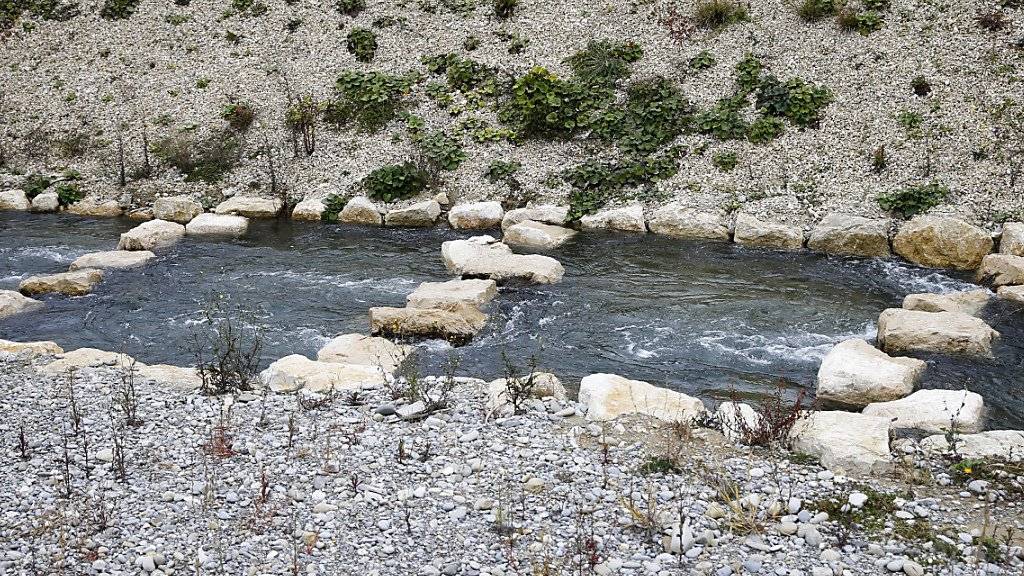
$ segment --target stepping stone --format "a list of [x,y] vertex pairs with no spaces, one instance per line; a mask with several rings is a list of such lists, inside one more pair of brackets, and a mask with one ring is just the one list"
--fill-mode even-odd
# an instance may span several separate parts
[[54,355],[63,354],[64,350],[54,342],[50,341],[17,342],[8,340],[0,339],[0,352],[16,354],[26,353],[31,356]]
[[114,250],[84,254],[77,259],[69,266],[71,271],[83,269],[127,269],[142,266],[148,263],[156,257],[153,252],[145,250],[132,251],[124,250]]
[[1024,285],[1020,286],[1008,286],[1000,287],[997,292],[998,297],[1017,304],[1024,304]]
[[736,220],[734,239],[736,243],[748,246],[785,250],[798,250],[803,247],[804,239],[803,230],[799,227],[762,221],[748,214],[740,214]]
[[223,202],[216,207],[214,212],[219,215],[236,215],[251,218],[276,218],[282,209],[282,203],[280,199],[274,198],[266,198],[251,196],[235,196]]
[[932,352],[959,355],[967,355],[992,357],[992,346],[1000,334],[982,320],[962,313],[952,312],[924,312],[892,308],[881,312],[878,325],[878,340],[883,350],[891,354],[897,354],[917,352]]
[[42,308],[44,306],[43,302],[27,297],[18,292],[9,290],[0,290],[0,319]]
[[50,213],[58,211],[60,207],[58,194],[55,192],[43,192],[32,199],[31,207],[30,210],[35,213]]
[[984,309],[990,300],[993,293],[986,289],[982,289],[948,294],[910,294],[903,299],[903,309],[927,312],[957,312],[977,317]]
[[467,230],[491,229],[499,227],[505,214],[500,202],[493,201],[455,205],[448,214],[449,223],[453,229]]
[[408,308],[374,307],[369,310],[371,330],[371,334],[397,338],[437,338],[446,340],[455,345],[465,344],[486,325],[487,317],[474,306],[462,305],[450,311],[436,308]]
[[817,457],[823,466],[834,472],[850,475],[868,476],[887,473],[894,468],[889,445],[890,423],[887,418],[843,411],[819,411],[811,413],[797,422],[791,431],[792,449],[796,452]]
[[994,243],[990,234],[985,230],[958,219],[947,217],[925,215],[915,217],[901,226],[893,241],[893,248],[896,253],[912,263],[927,267],[972,270],[977,268],[981,263],[983,258],[991,252]]
[[984,257],[977,273],[978,281],[989,283],[995,287],[1018,285],[1024,285],[1024,256],[1017,256],[1006,254],[991,254]]
[[840,255],[887,258],[891,256],[889,239],[890,219],[870,219],[849,214],[833,213],[828,215],[812,229],[808,242],[808,249],[832,255]]
[[186,229],[187,236],[212,236],[237,238],[245,235],[248,229],[249,221],[246,217],[240,216],[205,213],[199,215],[187,224]]
[[323,212],[326,208],[324,204],[320,199],[310,198],[299,202],[292,211],[291,218],[298,221],[317,222],[321,221]]
[[1024,223],[1020,222],[1008,222],[1003,224],[1003,229],[999,246],[999,252],[1003,254],[1008,254],[1018,256],[1024,256]]
[[930,390],[920,390],[900,400],[868,404],[863,411],[864,415],[883,417],[889,420],[893,428],[904,429],[914,429],[939,433],[948,431],[955,425],[956,429],[962,432],[977,432],[982,429],[984,416],[983,398],[978,394],[963,390]]
[[94,217],[117,217],[123,215],[123,209],[117,201],[113,200],[99,200],[94,197],[87,197],[67,207],[67,212],[76,215]]
[[379,226],[383,223],[383,217],[380,211],[372,201],[360,195],[349,200],[339,215],[338,221],[342,223],[366,225]]
[[80,348],[62,354],[58,359],[40,368],[40,372],[53,375],[64,374],[71,370],[78,370],[101,367],[116,367],[123,368],[131,365],[133,358],[125,354],[110,352],[92,348]]
[[185,235],[185,226],[177,223],[163,220],[152,220],[140,224],[127,232],[121,234],[118,246],[118,250],[137,250],[150,251],[154,249],[173,245],[182,239]]
[[429,308],[456,309],[461,305],[470,305],[479,308],[491,301],[497,295],[497,285],[495,281],[478,279],[462,280],[457,279],[445,282],[424,282],[412,293],[407,298],[407,306],[413,308]]
[[23,294],[29,296],[48,293],[56,293],[73,296],[81,296],[90,293],[95,286],[103,280],[103,274],[102,270],[87,269],[49,275],[32,276],[22,281],[19,286],[19,291]]
[[520,223],[529,221],[558,226],[563,226],[567,223],[568,217],[568,207],[548,204],[515,209],[506,212],[502,220],[501,226],[503,230]]
[[891,357],[862,339],[851,339],[836,345],[824,358],[817,376],[817,399],[858,408],[875,402],[899,399],[911,393],[925,371],[926,364],[923,360],[901,357]]
[[299,390],[314,392],[324,392],[346,390],[358,390],[366,388],[377,388],[384,384],[384,374],[375,366],[344,364],[311,360],[301,355],[295,354],[277,360],[260,374],[261,382],[275,392],[291,392]]
[[729,222],[724,214],[706,212],[690,209],[679,203],[671,203],[657,209],[649,222],[649,226],[652,233],[686,239],[715,240],[730,240]]
[[317,360],[323,362],[369,366],[381,369],[390,374],[394,372],[405,358],[412,352],[412,347],[396,344],[384,338],[368,336],[361,334],[346,334],[334,338],[318,351]]
[[16,189],[12,190],[4,190],[0,191],[0,211],[27,211],[31,207],[31,203],[27,197],[24,191]]
[[557,260],[543,255],[522,255],[514,254],[509,246],[499,242],[490,236],[478,236],[465,240],[457,240],[447,241],[442,244],[442,257],[447,268],[451,273],[470,278],[489,278],[499,282],[514,279],[520,279],[542,284],[559,282],[564,274],[564,268]]
[[614,374],[593,374],[582,378],[579,391],[579,402],[587,406],[587,419],[597,421],[609,421],[626,414],[642,414],[669,422],[686,421],[705,412],[705,407],[701,401],[688,395],[652,385],[646,382],[628,379]]
[[391,227],[432,227],[435,223],[440,215],[441,211],[440,204],[434,200],[428,200],[428,201],[417,203],[404,208],[392,210],[387,213],[384,219],[385,225]]
[[526,221],[506,228],[502,240],[506,245],[545,250],[554,249],[564,244],[576,235],[576,231],[571,229],[532,221]]
[[186,224],[205,211],[201,203],[186,195],[180,195],[178,196],[158,198],[154,203],[152,211],[154,218],[178,223],[182,224]]

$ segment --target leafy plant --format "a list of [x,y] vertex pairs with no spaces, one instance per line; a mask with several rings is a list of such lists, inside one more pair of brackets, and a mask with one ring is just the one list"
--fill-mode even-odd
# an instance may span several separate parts
[[366,4],[365,0],[337,0],[336,5],[335,4],[337,11],[341,14],[354,17],[364,10],[366,8]]
[[504,19],[511,17],[518,6],[520,0],[493,0],[494,13],[497,18]]
[[837,11],[836,0],[803,0],[797,11],[799,16],[804,20],[810,22],[815,22],[831,16],[835,15]]
[[831,101],[832,97],[827,89],[811,85],[798,78],[790,79],[784,83],[770,75],[761,80],[756,96],[756,107],[763,110],[767,114],[775,116],[785,117],[800,127],[816,126],[820,121],[820,117],[823,110]]
[[336,222],[339,215],[345,207],[350,199],[350,197],[336,194],[330,194],[323,200],[324,209],[321,214],[321,220],[325,222]]
[[269,10],[268,6],[259,0],[232,0],[232,9],[239,14],[248,14],[254,17],[258,17],[266,14]]
[[712,54],[708,50],[704,50],[699,53],[689,60],[688,66],[695,70],[705,70],[715,66],[716,61]]
[[599,94],[577,83],[563,80],[541,67],[535,67],[514,83],[510,98],[499,112],[499,118],[504,122],[513,126],[522,135],[558,136],[567,135],[588,125],[595,110],[607,95]]
[[612,201],[623,198],[625,189],[649,186],[658,181],[673,177],[678,171],[678,160],[682,153],[681,148],[670,148],[664,153],[646,158],[608,161],[590,160],[563,172],[560,177],[574,188],[570,195],[569,221],[574,221],[586,215],[596,212]]
[[735,66],[737,84],[743,93],[750,93],[759,87],[761,74],[764,68],[763,63],[751,53],[747,53],[741,61]]
[[715,107],[699,114],[695,120],[697,128],[701,133],[712,135],[721,140],[740,139],[747,137],[749,125],[740,112],[746,104],[743,95],[719,100]]
[[737,156],[735,152],[725,152],[714,155],[712,159],[712,164],[720,170],[724,172],[730,172],[735,168],[738,162]]
[[293,134],[297,154],[297,139],[301,136],[304,150],[307,156],[312,155],[315,150],[317,125],[322,113],[322,105],[314,99],[312,95],[306,95],[291,104],[285,111],[285,124]]
[[691,125],[695,108],[671,81],[661,76],[632,84],[627,91],[627,99],[623,105],[610,107],[598,116],[592,127],[594,135],[607,142],[613,142],[626,154],[646,154],[654,152],[673,141]]
[[903,189],[881,194],[877,197],[877,202],[882,209],[895,213],[905,218],[909,218],[926,212],[945,201],[949,194],[949,189],[937,181],[932,181],[926,184],[915,185]]
[[376,34],[368,28],[356,27],[349,31],[347,38],[347,50],[354,55],[357,60],[363,62],[370,62],[374,57],[378,46]]
[[237,131],[246,131],[251,125],[255,116],[255,112],[253,108],[244,103],[231,102],[222,109],[222,118],[227,121],[230,127]]
[[137,9],[140,0],[105,0],[100,11],[100,16],[105,19],[110,20],[120,20],[129,18]]
[[42,174],[31,174],[26,179],[22,186],[22,188],[29,200],[31,200],[48,189],[53,182],[51,178]]
[[424,170],[411,162],[400,164],[386,165],[373,171],[363,179],[362,184],[370,198],[386,202],[391,202],[412,197],[423,191],[427,186],[430,180],[429,174]]
[[579,81],[588,86],[607,88],[613,87],[617,81],[629,76],[631,64],[641,59],[643,55],[643,49],[637,44],[632,42],[618,43],[606,40],[588,42],[587,48],[569,57],[566,61]]
[[731,24],[747,20],[748,16],[747,7],[737,1],[729,0],[698,0],[693,17],[693,22],[699,27],[713,30],[722,28]]
[[507,181],[515,175],[522,168],[522,164],[517,161],[512,161],[492,160],[485,172],[486,179],[494,184],[501,181]]
[[403,103],[403,97],[408,93],[416,79],[414,75],[399,76],[378,72],[345,71],[336,83],[338,99],[325,105],[324,120],[339,127],[355,121],[362,130],[373,132],[378,131],[395,118]]
[[455,138],[443,132],[439,131],[417,138],[417,145],[427,161],[433,166],[441,170],[451,171],[457,169],[467,157],[459,141]]
[[844,9],[839,12],[838,21],[840,28],[850,31],[855,31],[864,36],[866,36],[882,27],[883,20],[879,12],[872,10],[867,10],[858,12],[851,9]]
[[924,76],[918,75],[911,82],[911,87],[915,95],[922,97],[929,95],[932,89],[930,84]]
[[60,206],[65,207],[69,206],[81,200],[85,197],[85,192],[81,190],[80,185],[75,182],[65,181],[57,184],[55,188]]
[[763,144],[771,141],[785,132],[785,125],[781,119],[773,116],[761,116],[749,125],[747,135],[747,139],[754,144]]

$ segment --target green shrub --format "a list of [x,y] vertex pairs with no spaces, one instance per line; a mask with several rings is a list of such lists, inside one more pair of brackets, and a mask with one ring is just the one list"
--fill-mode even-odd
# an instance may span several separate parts
[[782,120],[773,116],[762,116],[750,124],[747,135],[748,140],[752,143],[757,144],[763,144],[772,141],[785,132],[785,126]]
[[55,188],[58,198],[58,202],[60,206],[65,207],[69,206],[81,200],[85,197],[85,192],[81,190],[79,184],[75,182],[65,181],[57,184]]
[[423,191],[427,186],[430,180],[428,173],[411,162],[406,162],[402,164],[387,165],[373,171],[363,179],[362,184],[370,198],[385,202],[391,202],[412,197]]
[[565,60],[581,83],[586,85],[607,88],[613,87],[617,81],[629,76],[631,72],[631,64],[641,59],[643,55],[643,50],[638,44],[631,42],[619,43],[606,40],[590,41],[586,48]]
[[737,84],[743,93],[749,93],[757,89],[760,83],[761,74],[764,68],[763,64],[751,53],[747,53],[741,61],[735,66]]
[[722,28],[728,25],[746,20],[748,16],[747,8],[738,2],[731,0],[698,0],[692,20],[699,27],[713,30]]
[[330,194],[323,200],[324,208],[321,214],[321,220],[325,222],[336,222],[340,214],[351,198],[347,196],[334,194]]
[[225,129],[217,132],[205,139],[193,139],[183,134],[167,137],[157,141],[153,146],[154,155],[163,163],[172,166],[185,176],[187,182],[198,181],[213,183],[221,180],[223,176],[238,164],[242,142],[239,136]]
[[802,127],[815,126],[820,122],[820,117],[823,110],[831,101],[831,96],[827,89],[822,88],[811,85],[798,78],[790,79],[784,83],[773,76],[769,75],[763,78],[758,88],[755,100],[755,106],[766,114],[778,117],[786,117],[795,124]]
[[469,52],[474,51],[479,48],[480,44],[480,39],[475,36],[469,36],[463,41],[462,45],[463,49]]
[[654,152],[673,141],[691,125],[695,109],[671,81],[663,77],[658,77],[633,84],[627,89],[627,98],[624,104],[610,107],[597,117],[592,127],[593,134],[604,141],[617,144],[619,149],[628,154],[646,154]]
[[949,194],[949,189],[937,181],[933,181],[926,184],[911,186],[907,188],[881,194],[876,199],[881,208],[899,215],[905,218],[909,218],[926,212],[945,201]]
[[137,9],[140,0],[105,0],[100,11],[100,16],[105,19],[110,20],[119,20],[129,18]]
[[804,20],[810,22],[815,22],[836,14],[837,10],[836,0],[803,0],[797,11],[799,16]]
[[689,60],[688,66],[695,70],[705,70],[715,66],[716,61],[712,54],[708,50],[704,50],[699,53]]
[[425,136],[417,137],[416,142],[422,154],[429,164],[436,169],[450,171],[457,169],[467,157],[459,140],[443,132],[438,131]]
[[506,181],[512,177],[521,170],[522,164],[517,161],[512,161],[493,160],[489,164],[485,174],[486,179],[492,183],[496,183],[502,181]]
[[468,58],[463,58],[454,53],[447,53],[425,57],[421,60],[431,74],[446,74],[447,81],[450,88],[466,92],[481,89],[485,92],[493,94],[497,75],[495,69]]
[[417,78],[413,75],[399,76],[376,72],[345,71],[336,83],[337,99],[325,105],[324,120],[339,127],[354,121],[363,130],[373,132],[377,131],[394,119],[403,104],[403,99],[409,92]]
[[244,131],[248,129],[254,120],[255,114],[255,110],[247,104],[232,102],[223,107],[221,117],[226,120],[231,128],[237,131]]
[[568,135],[588,125],[595,110],[608,95],[589,89],[578,83],[562,80],[542,67],[535,67],[514,83],[511,96],[499,112],[499,118],[504,122],[513,126],[519,134],[527,136],[561,136]]
[[866,36],[882,27],[883,23],[881,15],[877,12],[873,10],[867,10],[859,12],[849,9],[845,9],[840,11],[838,18],[838,23],[841,28],[848,31],[855,31],[864,36]]
[[52,179],[46,175],[40,174],[31,174],[26,179],[22,187],[28,199],[31,200],[48,189],[52,183]]
[[232,0],[232,9],[239,14],[248,14],[255,17],[258,17],[266,14],[269,10],[266,4],[258,0]]
[[725,152],[723,153],[715,154],[712,158],[712,163],[715,167],[724,172],[730,172],[735,168],[738,162],[737,154],[734,152]]
[[702,133],[712,135],[721,140],[740,139],[747,137],[748,124],[739,111],[746,105],[745,97],[739,96],[734,97],[721,99],[714,108],[699,114],[696,119],[697,129]]
[[339,13],[350,16],[355,16],[361,12],[366,8],[365,0],[337,0],[336,4],[336,8]]
[[916,96],[923,97],[928,96],[932,89],[930,83],[924,76],[918,75],[911,82],[911,87]]
[[360,27],[356,27],[349,31],[347,38],[347,49],[349,53],[353,54],[358,61],[363,62],[370,62],[374,57],[378,46],[376,34],[372,30]]
[[493,0],[494,13],[497,18],[504,19],[511,17],[518,6],[520,0]]
[[613,201],[623,199],[627,196],[626,189],[651,186],[655,182],[672,177],[678,172],[678,164],[682,149],[672,148],[662,154],[640,159],[604,161],[600,160],[590,160],[561,173],[561,178],[573,188],[569,200],[569,221],[575,221],[586,215],[594,213]]

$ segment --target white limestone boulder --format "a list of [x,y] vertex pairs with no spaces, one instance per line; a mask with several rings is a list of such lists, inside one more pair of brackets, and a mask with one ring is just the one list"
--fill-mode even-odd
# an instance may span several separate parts
[[413,350],[410,346],[400,345],[383,338],[354,333],[337,336],[320,349],[317,354],[317,361],[325,362],[376,367],[389,374],[393,373]]
[[671,203],[656,209],[649,223],[649,228],[652,233],[685,239],[706,240],[719,240],[728,241],[730,237],[730,223],[724,214],[708,212],[691,209],[680,203]]
[[19,314],[39,309],[44,306],[43,302],[27,297],[18,292],[9,290],[0,290],[0,319]]
[[997,292],[998,297],[1014,303],[1024,305],[1024,285],[1018,286],[1004,286],[999,288]]
[[916,217],[901,226],[893,241],[893,248],[898,255],[913,263],[927,267],[972,270],[977,268],[985,256],[991,252],[994,244],[991,236],[985,230],[958,219],[947,217],[925,215]]
[[642,205],[638,204],[604,210],[591,215],[583,216],[580,220],[581,227],[585,230],[608,230],[645,233],[647,228]]
[[922,430],[928,432],[943,433],[954,428],[958,431],[970,433],[978,432],[983,428],[984,414],[984,405],[982,397],[978,394],[964,390],[943,390],[929,389],[918,391],[902,399],[885,402],[871,403],[862,410],[865,415],[885,418],[889,420],[893,428]]
[[217,215],[236,215],[248,218],[276,218],[284,206],[279,198],[265,198],[253,196],[234,196],[219,204],[214,211]]
[[72,271],[83,269],[128,269],[143,266],[154,260],[156,256],[153,252],[145,250],[130,251],[126,250],[113,250],[84,254],[73,261],[68,269]]
[[516,378],[510,391],[509,381],[504,378],[489,382],[487,386],[488,399],[487,404],[487,413],[494,416],[503,416],[511,414],[514,408],[513,399],[517,399],[521,402],[528,399],[537,399],[552,398],[560,402],[568,401],[568,393],[560,381],[554,374],[543,372],[534,372],[529,374]]
[[882,312],[879,319],[877,339],[882,349],[891,354],[897,354],[915,352],[931,352],[958,355],[992,357],[992,345],[1000,335],[981,319],[961,313],[953,312],[925,312],[891,308]]
[[809,249],[832,255],[841,255],[885,258],[891,256],[889,237],[890,220],[881,219],[870,219],[849,214],[833,213],[828,215],[812,229],[808,242]]
[[457,308],[462,305],[470,305],[479,308],[491,301],[497,295],[497,283],[493,280],[478,279],[462,280],[458,279],[444,282],[427,282],[423,283],[407,296],[407,306],[414,308],[429,308],[452,309]]
[[159,198],[154,202],[152,210],[154,219],[169,221],[181,224],[186,224],[204,211],[202,204],[187,195],[181,195],[170,197],[163,197]]
[[457,345],[466,343],[485,326],[488,317],[474,306],[462,305],[451,309],[429,308],[409,308],[375,307],[369,309],[371,334],[405,339],[412,338],[443,339]]
[[763,221],[749,214],[738,214],[736,221],[734,235],[734,241],[741,245],[782,250],[797,250],[803,247],[804,239],[803,231],[801,227]]
[[260,373],[260,381],[271,390],[275,392],[291,392],[301,390],[324,393],[332,391],[355,390],[378,388],[384,384],[385,376],[377,367],[371,366],[315,361],[298,354],[293,354],[277,360]]
[[499,227],[504,216],[504,210],[500,202],[493,201],[480,202],[457,205],[451,208],[448,215],[448,221],[452,228],[463,230],[475,230],[490,229]]
[[891,357],[862,339],[850,339],[836,345],[824,358],[817,375],[817,399],[846,406],[859,407],[875,402],[899,399],[911,393],[926,369],[926,363],[921,360],[903,357]]
[[96,285],[102,281],[104,273],[100,270],[90,269],[85,269],[56,274],[32,276],[22,281],[19,286],[19,291],[27,296],[50,293],[54,293],[73,296],[82,296],[90,293]]
[[567,223],[568,217],[568,207],[548,204],[514,209],[506,212],[502,220],[501,226],[503,230],[520,223],[529,221],[558,226],[563,226]]
[[540,250],[549,250],[559,247],[571,239],[576,235],[576,231],[568,228],[531,221],[526,221],[511,226],[505,229],[502,240],[507,245]]
[[93,348],[79,348],[74,350],[63,353],[54,361],[41,367],[40,372],[52,375],[66,374],[70,370],[82,370],[101,367],[114,367],[123,369],[132,365],[133,358],[125,354],[101,350]]
[[58,194],[55,192],[43,192],[34,197],[31,202],[30,211],[38,213],[49,213],[58,211],[60,207],[59,198]]
[[984,309],[991,299],[992,293],[986,289],[975,290],[945,294],[934,294],[928,293],[907,295],[904,299],[902,307],[906,309],[927,312],[957,312],[977,317]]
[[321,220],[326,207],[322,200],[315,198],[309,198],[302,201],[297,204],[292,211],[291,218],[298,221],[317,222]]
[[358,196],[352,198],[347,202],[339,215],[338,220],[340,223],[380,226],[383,222],[383,217],[380,211],[377,207],[369,198],[362,196]]
[[184,238],[186,231],[185,225],[163,220],[152,220],[140,224],[127,232],[121,234],[118,246],[118,250],[140,250],[147,251],[172,245]]
[[761,417],[751,405],[745,403],[723,402],[716,410],[715,414],[721,424],[723,433],[730,439],[736,441],[744,441],[749,434],[757,434],[761,425]]
[[0,211],[26,211],[30,209],[31,203],[24,191],[16,189],[0,190]]
[[[202,379],[197,369],[193,367],[182,367],[164,364],[148,365],[140,363],[134,364],[135,372],[135,382],[141,382],[148,381],[179,390],[187,391],[198,390],[202,385]],[[125,367],[123,371],[129,369]]]
[[19,342],[0,339],[0,353],[18,354],[22,354],[33,357],[38,356],[49,356],[63,354],[64,350],[54,342],[50,341],[41,341]]
[[1016,430],[994,430],[971,434],[958,434],[953,437],[955,446],[950,446],[948,434],[939,434],[926,437],[920,443],[921,448],[929,452],[941,454],[950,454],[954,452],[963,458],[972,459],[998,459],[1018,462],[1024,460],[1024,431]]
[[385,226],[394,227],[433,227],[441,213],[440,204],[435,200],[429,200],[411,205],[407,207],[388,211],[384,220]]
[[1003,286],[1024,285],[1024,256],[1017,256],[1006,254],[989,254],[984,257],[977,273],[978,281],[988,283],[997,288]]
[[243,236],[247,233],[249,222],[248,218],[241,216],[204,213],[197,216],[186,225],[186,234],[190,236],[206,236],[238,238]]
[[117,217],[122,215],[124,210],[116,200],[101,200],[93,196],[89,196],[77,202],[73,203],[67,207],[67,212],[75,215],[93,217]]
[[705,407],[699,399],[664,388],[657,387],[646,382],[628,379],[618,375],[598,373],[582,378],[579,393],[579,402],[587,406],[587,418],[596,421],[608,421],[625,414],[644,414],[667,422],[687,421],[705,412]]
[[1024,222],[1008,222],[1004,224],[999,247],[999,253],[1006,254],[1017,256],[1024,256]]
[[556,283],[561,280],[565,270],[557,260],[543,255],[522,255],[514,254],[510,247],[489,236],[478,236],[469,239],[447,241],[442,244],[442,258],[447,268],[451,273],[467,277],[489,278],[499,282],[514,279],[521,279],[540,284]]
[[823,466],[837,473],[855,476],[869,476],[887,473],[893,470],[894,464],[889,445],[890,435],[890,421],[886,418],[842,411],[819,411],[810,413],[795,424],[790,434],[792,448],[795,452],[817,457]]

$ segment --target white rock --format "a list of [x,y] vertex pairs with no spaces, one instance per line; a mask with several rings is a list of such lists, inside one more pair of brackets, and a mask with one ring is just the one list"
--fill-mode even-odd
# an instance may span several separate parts
[[14,189],[12,190],[0,190],[0,211],[26,211],[31,207],[31,203],[23,190]]
[[[515,378],[515,384],[512,388],[523,394],[523,399],[530,398],[539,399],[550,397],[563,402],[568,399],[568,393],[560,381],[554,374],[542,372],[536,372]],[[502,415],[510,414],[513,409],[513,393],[509,388],[507,379],[501,378],[488,383],[487,414]]]
[[159,198],[153,203],[153,218],[174,222],[181,224],[186,224],[204,211],[203,206],[197,201],[186,195],[179,195],[179,196]]
[[43,192],[36,196],[32,199],[30,208],[32,212],[46,213],[58,211],[60,207],[58,194],[55,192]]
[[872,402],[885,401],[901,398],[911,393],[925,371],[926,363],[917,359],[889,356],[862,339],[849,339],[835,346],[824,358],[817,376],[817,397],[822,400],[857,407],[862,407]]
[[889,257],[891,253],[888,234],[891,223],[889,220],[870,219],[844,213],[830,213],[812,229],[808,242],[808,247],[813,250],[830,254],[869,257]]
[[49,293],[56,293],[74,296],[80,296],[90,293],[94,287],[102,281],[104,273],[100,270],[86,269],[56,274],[32,276],[22,281],[19,285],[19,291],[27,296]]
[[915,429],[931,432],[946,432],[953,426],[959,431],[969,433],[977,432],[982,429],[984,416],[983,398],[978,394],[964,390],[938,390],[930,389],[917,391],[903,399],[869,404],[863,411],[865,415],[882,417],[891,421],[891,427]]
[[504,210],[500,202],[491,201],[455,205],[448,214],[448,220],[452,228],[470,230],[497,228],[501,224],[504,214]]
[[987,288],[948,294],[910,294],[905,297],[902,305],[903,309],[930,312],[957,312],[977,317],[984,309],[993,295]]
[[249,222],[248,218],[241,216],[204,213],[197,216],[186,225],[186,233],[191,236],[211,236],[238,237],[244,236],[248,229]]
[[234,196],[216,206],[214,212],[219,215],[236,215],[251,218],[276,218],[281,211],[283,206],[281,199],[276,198],[264,198],[252,196]]
[[27,297],[18,292],[9,290],[0,290],[0,319],[14,315],[39,309],[44,306],[43,302]]
[[118,246],[118,250],[140,250],[149,251],[157,248],[169,246],[181,240],[185,235],[185,226],[177,223],[163,220],[153,220],[140,224],[131,230],[121,234]]
[[60,375],[65,374],[70,370],[81,370],[85,369],[110,366],[120,368],[130,367],[134,359],[128,355],[91,348],[79,348],[63,354],[56,360],[39,368],[42,373],[53,375]]
[[493,280],[474,279],[466,280],[457,279],[445,282],[425,282],[419,285],[407,298],[407,306],[413,308],[431,308],[450,309],[466,304],[478,307],[482,307],[492,300],[497,294],[497,283]]
[[407,207],[388,211],[384,219],[385,226],[396,227],[429,227],[433,226],[440,215],[441,211],[439,203],[434,200],[429,200],[411,205]]
[[722,402],[716,410],[716,415],[721,423],[724,435],[733,440],[743,440],[746,433],[753,433],[757,431],[760,425],[760,416],[753,407],[745,403]]
[[465,240],[457,240],[447,241],[442,244],[442,257],[448,270],[455,275],[489,278],[499,282],[517,278],[528,280],[535,283],[554,283],[560,281],[565,270],[557,260],[544,255],[519,255],[512,252],[511,248],[489,236],[478,236]]
[[872,475],[889,472],[894,468],[889,446],[890,422],[885,418],[840,411],[817,411],[798,421],[791,432],[792,446],[794,451],[818,457],[823,466],[835,472],[850,475]]
[[1024,285],[1020,286],[1004,286],[999,288],[997,292],[998,297],[1018,304],[1024,304]]
[[511,246],[517,246],[541,250],[549,250],[559,247],[576,235],[576,231],[571,229],[532,221],[527,221],[512,225],[505,229],[502,242]]
[[[1019,461],[1024,460],[1024,431],[1014,430],[994,430],[971,434],[958,434],[954,436],[956,453],[965,458],[983,459],[994,458],[1003,458],[1008,460]],[[953,452],[946,433],[925,437],[920,443],[921,448],[927,451],[945,454]]]
[[130,251],[126,250],[114,250],[84,254],[73,261],[69,268],[72,271],[82,269],[127,269],[142,266],[156,258],[153,252],[145,250]]
[[643,414],[669,422],[686,421],[704,412],[705,408],[700,400],[678,392],[654,386],[646,382],[634,380],[611,374],[592,374],[582,379],[579,394],[579,402],[588,407],[587,416],[590,420],[603,421],[612,420],[624,414]]
[[277,360],[260,374],[260,381],[274,392],[293,392],[301,389],[312,392],[327,392],[333,390],[355,390],[380,387],[384,382],[384,374],[376,367],[371,366],[314,361],[298,354],[293,354]]
[[352,198],[347,202],[339,215],[339,222],[351,224],[355,224],[379,226],[383,223],[383,218],[380,211],[374,203],[366,197],[362,196],[358,196]]
[[999,253],[1019,256],[1024,256],[1024,223],[1020,222],[1008,222],[1004,223],[999,248]]
[[393,373],[404,360],[412,351],[412,347],[396,344],[384,338],[368,336],[360,334],[345,334],[334,338],[317,352],[317,361],[377,367],[388,373]]
[[468,341],[486,325],[487,316],[474,306],[460,305],[448,309],[428,308],[408,308],[374,307],[369,310],[371,330],[373,335],[403,338],[437,338],[444,339],[456,344],[462,344]]
[[1024,285],[1024,256],[1017,256],[1006,254],[989,254],[983,258],[982,262],[977,272],[978,281],[990,283],[993,287],[1016,285]]
[[51,341],[43,341],[17,342],[8,340],[0,339],[0,352],[16,354],[26,354],[33,357],[38,356],[63,354],[64,350],[58,345]]
[[93,196],[89,196],[67,207],[67,213],[83,216],[96,217],[116,217],[123,214],[123,209],[117,201],[113,200],[101,200]]
[[326,208],[322,200],[314,198],[309,198],[302,201],[297,204],[292,211],[291,219],[300,221],[320,221],[323,213]]
[[657,234],[689,239],[730,240],[729,222],[724,214],[698,211],[679,203],[672,203],[661,207],[655,211],[649,223],[650,231]]
[[926,352],[982,356],[992,356],[992,344],[1000,335],[980,319],[960,313],[950,312],[924,312],[890,308],[881,313],[878,325],[878,342],[887,353]]
[[137,381],[149,381],[179,390],[187,391],[196,390],[202,386],[202,378],[195,367],[182,367],[164,364],[148,365],[136,362],[134,366],[136,370],[135,377]]
[[514,209],[506,212],[502,220],[502,230],[506,229],[516,224],[528,221],[532,221],[551,225],[562,226],[566,224],[568,217],[568,206],[546,205],[539,205],[524,208]]
[[734,237],[736,243],[749,246],[787,250],[796,250],[802,248],[804,240],[803,230],[799,227],[762,221],[749,214],[742,213],[737,216]]
[[924,215],[915,217],[900,228],[893,241],[893,247],[896,253],[911,262],[923,266],[939,268],[952,268],[970,270],[977,268],[984,256],[992,252],[993,240],[985,230],[954,218]]
[[610,230],[633,232],[646,232],[647,228],[644,216],[644,210],[642,205],[637,204],[628,206],[603,210],[591,215],[583,216],[580,220],[581,227],[585,230],[605,229]]

